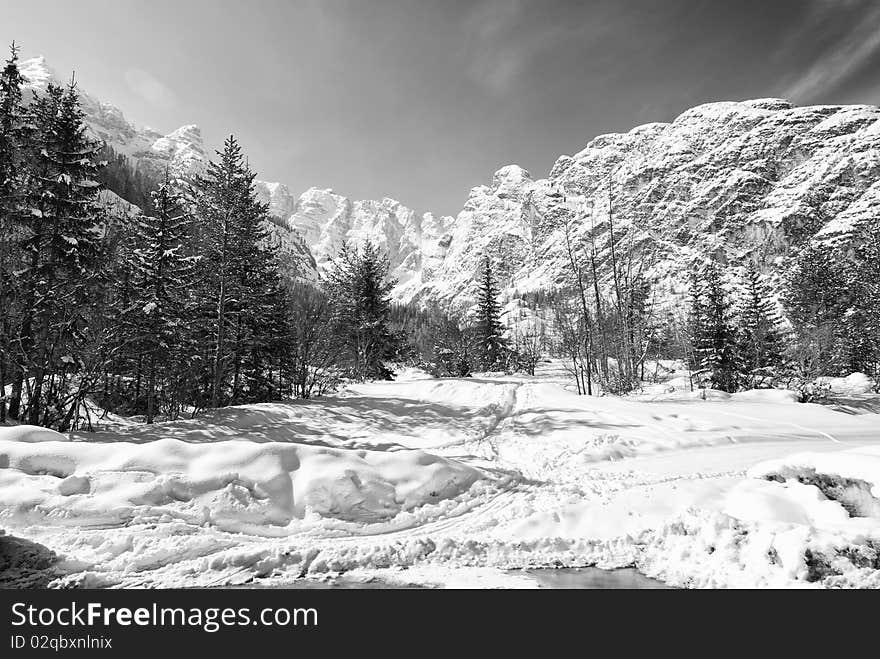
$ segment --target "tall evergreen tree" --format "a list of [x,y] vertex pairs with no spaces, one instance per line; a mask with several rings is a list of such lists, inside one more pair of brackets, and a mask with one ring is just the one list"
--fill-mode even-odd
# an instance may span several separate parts
[[748,386],[753,387],[758,385],[762,376],[771,376],[783,365],[784,339],[781,328],[782,320],[767,285],[754,263],[749,263],[745,270],[743,280],[743,294],[739,306],[740,325],[739,348],[741,362]]
[[[61,408],[68,377],[78,366],[77,347],[85,341],[89,330],[88,315],[99,298],[97,291],[101,284],[102,235],[106,226],[98,196],[96,156],[101,145],[87,136],[75,84],[71,82],[66,89],[50,83],[44,95],[36,96],[32,108],[35,127],[31,183],[26,190],[26,209],[25,236],[21,243],[25,253],[24,263],[19,273],[23,307],[19,341],[21,352],[28,360],[29,383],[27,421],[34,424],[47,423],[53,413],[67,417],[73,405],[63,412]],[[21,405],[21,383],[19,379],[13,385],[11,408]]]
[[507,343],[504,337],[504,328],[501,322],[501,310],[499,300],[499,294],[490,259],[486,255],[479,284],[476,318],[476,326],[477,344],[480,357],[481,367],[485,370],[493,370],[503,365],[507,354]]
[[217,162],[209,163],[206,174],[198,178],[195,185],[195,211],[200,229],[199,246],[201,252],[200,279],[205,307],[203,311],[210,353],[206,357],[210,375],[208,400],[212,408],[241,399],[264,374],[265,343],[270,312],[282,303],[276,256],[267,239],[268,206],[258,201],[254,186],[255,175],[249,168],[235,138],[231,135],[225,142]]
[[731,318],[731,306],[724,287],[720,268],[714,263],[709,263],[693,278],[695,290],[692,290],[691,327],[695,360],[703,377],[713,388],[729,392],[735,391],[738,383],[737,342],[736,331]]
[[358,379],[391,379],[394,373],[384,365],[396,352],[396,338],[390,327],[391,317],[390,293],[395,283],[388,275],[389,262],[372,243],[367,242],[359,251],[344,243],[327,276],[328,290],[333,307],[334,320],[340,337],[345,343],[348,360],[353,376]]
[[186,344],[186,298],[193,281],[195,259],[187,255],[187,245],[191,223],[180,189],[166,174],[165,180],[154,194],[151,204],[153,212],[140,218],[138,223],[139,245],[134,252],[134,264],[137,292],[132,307],[137,353],[146,373],[146,422],[151,423],[156,413],[157,387],[165,380],[164,376],[171,368],[185,366],[174,359],[183,360],[182,350]]
[[20,193],[25,183],[26,167],[25,157],[28,134],[28,125],[26,113],[22,103],[22,86],[23,78],[17,66],[18,50],[13,42],[10,56],[0,73],[0,308],[3,312],[0,316],[0,424],[6,420],[7,410],[7,398],[5,386],[10,378],[20,381],[20,377],[12,374],[20,371],[13,344],[13,331],[19,311],[18,298],[13,289],[14,275],[20,264],[21,251],[18,246],[20,226],[18,219],[21,207]]

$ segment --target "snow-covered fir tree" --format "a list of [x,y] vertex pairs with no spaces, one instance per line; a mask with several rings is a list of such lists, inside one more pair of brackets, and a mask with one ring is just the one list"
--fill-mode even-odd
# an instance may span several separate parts
[[501,309],[499,299],[499,293],[492,266],[491,261],[487,255],[484,260],[479,283],[475,328],[477,348],[480,367],[484,370],[493,370],[503,366],[507,355],[507,342],[504,336],[504,327],[501,321]]
[[785,348],[782,320],[769,287],[754,263],[749,263],[743,272],[742,294],[738,304],[739,320],[739,341],[738,348],[745,386],[751,388],[772,383],[772,378],[783,364]]
[[712,388],[730,392],[735,391],[738,383],[737,342],[736,329],[733,322],[730,303],[724,284],[720,268],[714,262],[710,262],[695,273],[692,282],[690,318],[694,357],[700,379]]
[[71,82],[66,88],[50,84],[45,93],[36,96],[31,108],[34,125],[28,183],[24,190],[25,207],[22,222],[22,238],[18,246],[26,253],[21,268],[15,275],[22,306],[18,342],[30,376],[26,384],[27,414],[20,413],[24,370],[19,372],[13,384],[10,412],[32,424],[54,422],[63,430],[69,423],[77,402],[68,399],[68,380],[83,364],[80,353],[91,333],[90,316],[101,301],[103,240],[106,224],[98,193],[96,156],[101,144],[87,136],[75,84]]
[[194,212],[197,218],[200,261],[198,284],[202,305],[202,327],[209,350],[204,356],[209,378],[206,403],[213,407],[260,396],[253,391],[269,376],[263,371],[269,367],[264,360],[268,337],[271,332],[268,322],[276,306],[283,303],[276,257],[267,240],[268,206],[258,201],[254,187],[255,174],[250,170],[235,138],[231,135],[226,141],[217,161],[209,163],[206,174],[196,180]]
[[136,293],[131,305],[131,321],[134,331],[134,347],[145,376],[146,422],[151,423],[157,411],[157,388],[168,382],[172,370],[187,367],[188,341],[188,295],[193,283],[193,276],[197,259],[189,255],[187,250],[192,222],[178,184],[166,174],[166,178],[152,197],[152,213],[139,217],[137,225],[138,246],[133,252],[134,279],[136,283]]
[[[26,165],[26,145],[28,137],[28,123],[25,109],[22,103],[21,87],[23,78],[18,67],[18,50],[13,43],[10,56],[0,72],[0,308],[3,312],[0,316],[0,387],[5,385],[14,372],[20,370],[18,364],[20,360],[15,354],[13,343],[13,330],[19,310],[19,297],[15,294],[13,273],[19,268],[21,252],[17,247],[21,204],[20,197]],[[0,423],[6,422],[7,400],[0,389]]]
[[388,277],[389,265],[388,260],[372,243],[368,242],[359,249],[353,248],[346,243],[342,247],[327,276],[327,285],[333,308],[333,315],[338,334],[346,347],[345,353],[352,375],[357,379],[391,379],[393,374],[384,363],[397,352],[395,337],[390,327],[391,315],[390,293],[396,282]]

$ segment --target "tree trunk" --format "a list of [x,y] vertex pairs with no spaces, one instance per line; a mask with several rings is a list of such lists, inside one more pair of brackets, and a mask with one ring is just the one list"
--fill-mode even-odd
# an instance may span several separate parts
[[156,369],[155,360],[155,352],[152,352],[149,359],[149,368],[147,388],[147,401],[146,424],[153,424],[154,408],[155,386],[155,373]]
[[220,399],[223,371],[222,366],[225,341],[226,290],[225,281],[221,281],[217,307],[217,326],[215,346],[213,360],[213,378],[211,398],[211,405],[214,409],[220,406]]

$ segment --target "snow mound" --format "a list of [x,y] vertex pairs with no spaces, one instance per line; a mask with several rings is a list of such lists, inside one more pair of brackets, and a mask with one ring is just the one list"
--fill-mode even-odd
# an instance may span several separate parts
[[196,524],[221,526],[226,531],[260,533],[271,527],[293,527],[298,520],[327,517],[362,523],[378,521],[418,507],[459,496],[483,476],[476,469],[418,450],[388,452],[346,450],[278,443],[256,443],[236,440],[197,445],[174,439],[163,439],[143,444],[124,442],[101,444],[58,442],[26,443],[0,440],[0,489],[4,492],[0,516],[30,523],[89,524],[117,525],[144,519],[176,519]]
[[856,449],[827,453],[802,453],[776,460],[766,461],[755,466],[748,471],[748,477],[783,482],[795,481],[814,486],[827,498],[838,501],[851,515],[865,517],[880,517],[880,446],[870,446]]
[[646,550],[640,559],[647,575],[680,585],[704,587],[787,587],[880,588],[880,445],[842,451],[798,453],[784,458],[762,462],[747,471],[748,478],[736,484],[710,505],[696,505],[642,537]]
[[14,426],[4,426],[0,427],[0,441],[7,441],[28,443],[32,443],[52,441],[70,441],[67,436],[50,429],[31,425],[18,425]]
[[793,390],[781,389],[752,389],[732,394],[732,399],[742,401],[770,403],[797,403],[799,400],[799,394]]
[[848,395],[869,393],[873,391],[875,384],[869,376],[863,373],[856,372],[844,377],[830,377],[820,378],[816,381],[828,385],[831,393]]

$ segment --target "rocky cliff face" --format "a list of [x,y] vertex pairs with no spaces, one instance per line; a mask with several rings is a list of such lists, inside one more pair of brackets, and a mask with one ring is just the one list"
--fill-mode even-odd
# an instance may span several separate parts
[[386,198],[379,201],[352,201],[327,189],[311,188],[300,196],[287,220],[288,225],[302,235],[314,255],[319,271],[324,271],[344,241],[356,245],[370,241],[386,253],[391,264],[391,275],[398,280],[397,297],[411,297],[423,287],[423,275],[435,267],[446,253],[441,240],[447,232],[447,223],[451,218],[436,218],[430,214],[419,215],[396,200]]
[[476,275],[486,254],[492,259],[509,297],[571,285],[561,218],[572,217],[571,239],[576,246],[595,240],[600,262],[600,277],[608,284],[611,229],[617,245],[635,249],[658,295],[683,292],[688,269],[711,254],[732,268],[753,260],[772,279],[785,257],[807,241],[844,242],[859,224],[880,216],[880,109],[872,106],[823,106],[795,107],[781,98],[711,103],[690,109],[670,123],[651,123],[623,133],[598,136],[573,156],[560,156],[546,178],[535,179],[523,168],[511,164],[497,171],[489,184],[474,187],[456,218],[417,214],[394,200],[352,201],[329,190],[309,189],[294,202],[287,223],[305,238],[321,271],[344,239],[356,243],[369,238],[387,251],[398,284],[394,296],[404,301],[436,302],[460,312],[471,304]]
[[598,136],[573,156],[561,156],[545,179],[534,180],[520,167],[509,166],[497,171],[490,186],[474,187],[462,211],[451,224],[450,244],[445,256],[414,295],[442,300],[452,305],[470,285],[484,253],[495,260],[509,293],[552,289],[567,283],[565,240],[557,220],[562,213],[578,213],[572,238],[585,241],[592,230],[602,260],[607,262],[612,217],[617,245],[635,245],[647,265],[646,274],[660,289],[681,290],[692,262],[712,253],[733,267],[751,259],[772,276],[785,256],[808,240],[843,242],[860,223],[880,216],[880,109],[872,106],[827,106],[795,107],[780,98],[749,101],[712,103],[689,109],[671,123],[647,124],[625,133]]

